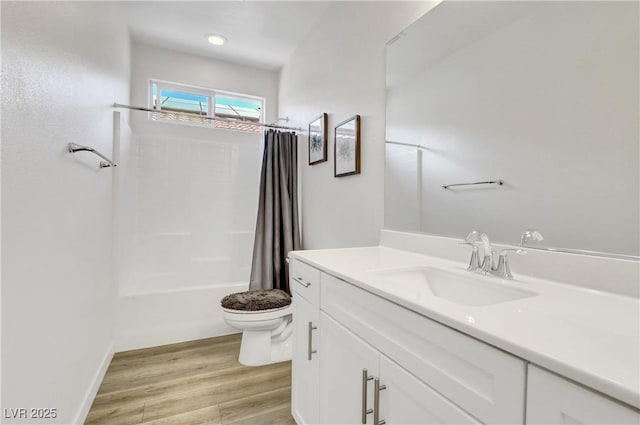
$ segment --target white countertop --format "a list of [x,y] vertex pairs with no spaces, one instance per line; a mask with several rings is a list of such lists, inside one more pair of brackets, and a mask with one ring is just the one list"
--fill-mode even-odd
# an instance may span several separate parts
[[492,277],[495,282],[534,292],[536,296],[485,306],[465,306],[436,297],[417,297],[396,287],[377,272],[386,269],[398,269],[416,267],[436,267],[466,273],[466,264],[384,247],[359,248],[295,251],[290,256],[423,315],[610,396],[640,409],[640,303],[638,299],[551,281],[518,275],[511,282]]

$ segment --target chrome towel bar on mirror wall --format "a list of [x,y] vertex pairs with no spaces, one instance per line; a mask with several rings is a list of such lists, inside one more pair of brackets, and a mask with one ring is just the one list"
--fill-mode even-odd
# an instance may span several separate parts
[[406,143],[402,142],[390,141],[385,141],[386,144],[396,145],[410,147],[414,147],[418,149],[426,150],[430,150],[430,148],[420,144]]
[[91,152],[105,160],[99,163],[100,168],[116,167],[118,165],[104,155],[93,148],[73,143],[68,143],[68,152],[73,153],[81,151],[86,151]]
[[443,185],[441,186],[445,189],[448,189],[452,187],[460,186],[479,185],[487,185],[498,184],[496,185],[502,186],[505,182],[501,179],[497,179],[499,180],[484,181],[476,182],[462,183]]

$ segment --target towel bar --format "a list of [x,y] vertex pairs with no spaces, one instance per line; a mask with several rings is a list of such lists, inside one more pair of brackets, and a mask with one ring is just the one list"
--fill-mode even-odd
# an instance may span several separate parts
[[100,168],[116,167],[118,165],[96,150],[92,148],[86,146],[80,145],[73,143],[68,143],[68,151],[71,153],[82,151],[86,151],[91,152],[95,154],[104,160],[99,163]]
[[483,185],[496,184],[501,186],[505,183],[502,179],[498,179],[500,180],[488,181],[473,182],[467,183],[462,183],[443,185],[441,186],[445,189],[449,189],[447,188],[458,186],[479,185]]

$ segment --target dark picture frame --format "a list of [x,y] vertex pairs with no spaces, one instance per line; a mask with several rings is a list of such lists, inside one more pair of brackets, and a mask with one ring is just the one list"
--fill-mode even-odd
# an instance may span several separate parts
[[360,125],[361,119],[360,115],[354,115],[337,125],[334,130],[334,177],[342,177],[351,175],[360,174],[361,170],[360,155]]
[[327,161],[327,117],[328,119],[327,113],[323,113],[309,124],[309,132],[308,149],[309,165],[312,165]]

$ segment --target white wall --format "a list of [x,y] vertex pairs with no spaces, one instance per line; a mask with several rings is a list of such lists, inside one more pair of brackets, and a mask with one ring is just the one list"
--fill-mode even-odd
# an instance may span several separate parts
[[[388,158],[385,227],[459,237],[476,228],[488,233],[495,240],[514,244],[526,228],[537,228],[545,235],[544,245],[635,255],[640,254],[639,117],[639,32],[637,2],[541,2],[523,3],[495,2],[495,12],[510,13],[514,20],[488,26],[486,33],[451,48],[399,82],[387,94],[387,139],[428,146],[422,154],[422,206],[418,202],[415,148],[388,146]],[[417,28],[389,48],[395,74],[407,71],[398,65],[403,60],[409,64],[417,57],[430,57],[457,35],[474,29],[469,22],[459,29],[452,24],[488,12],[484,3],[444,3],[422,18]],[[503,187],[443,190],[442,184],[503,178],[506,183]],[[433,40],[434,46],[425,46],[424,39]],[[438,27],[452,30],[436,33]]]
[[[304,127],[323,112],[329,113],[328,161],[312,166],[308,165],[306,136],[301,137],[299,148],[303,190],[302,203],[303,244],[306,249],[371,245],[376,244],[383,220],[385,109],[385,43],[438,2],[389,2],[338,2],[331,4],[310,34],[299,46],[281,70],[279,96],[279,116],[290,116],[293,122]],[[342,178],[334,178],[333,161],[333,126],[355,114],[361,115],[361,174]]]
[[117,5],[109,3],[43,2],[2,2],[2,381],[2,409],[39,407],[57,409],[57,419],[5,419],[3,423],[81,423],[101,380],[101,375],[113,352],[114,332],[112,261],[112,169],[98,170],[98,157],[88,153],[68,154],[65,149],[69,142],[89,145],[112,156],[112,110],[109,105],[116,99],[128,100],[129,60],[129,42],[126,29],[117,18]]
[[[226,294],[247,289],[250,269],[257,209],[262,133],[248,133],[148,120],[148,113],[134,111],[131,115],[132,143],[125,155],[126,166],[119,169],[121,195],[118,210],[118,351],[219,335],[236,331],[224,323],[219,301]],[[277,73],[134,43],[132,53],[131,103],[137,105],[148,106],[149,79],[156,79],[264,97],[266,101],[266,122],[276,120]]]

